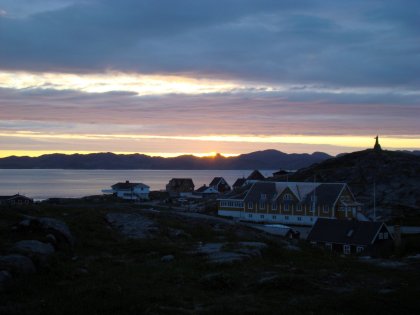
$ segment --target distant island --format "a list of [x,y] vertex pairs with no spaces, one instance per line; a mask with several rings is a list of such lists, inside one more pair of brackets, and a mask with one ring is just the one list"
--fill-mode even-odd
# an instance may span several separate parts
[[61,154],[49,154],[36,157],[24,157],[11,156],[0,159],[0,169],[108,169],[112,170],[119,169],[161,169],[210,170],[220,169],[239,170],[259,169],[264,170],[274,170],[280,168],[290,170],[296,170],[332,158],[332,156],[322,152],[315,152],[311,154],[304,153],[302,154],[289,154],[275,150],[264,150],[241,155],[233,157],[225,157],[219,154],[215,156],[203,157],[198,157],[191,155],[183,155],[171,158],[153,157],[142,154],[118,154],[110,153],[76,154],[69,155]]

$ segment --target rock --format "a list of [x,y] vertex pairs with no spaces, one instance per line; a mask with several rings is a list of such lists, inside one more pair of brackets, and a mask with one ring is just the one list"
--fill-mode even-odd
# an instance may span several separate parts
[[75,270],[74,274],[77,276],[81,276],[88,275],[89,273],[89,271],[85,268],[79,268]]
[[0,269],[6,270],[12,273],[19,274],[28,274],[35,273],[36,269],[34,264],[31,259],[25,256],[16,254],[11,255],[1,256],[0,257]]
[[63,239],[72,246],[74,245],[74,238],[69,228],[66,223],[60,220],[52,218],[46,217],[34,217],[28,216],[19,223],[19,227],[27,229],[28,228],[41,229],[49,232],[59,239]]
[[54,252],[54,248],[51,244],[47,243],[45,243],[35,240],[23,240],[18,242],[14,244],[14,249],[22,253],[32,255],[49,256],[53,254]]
[[233,280],[230,276],[231,275],[220,272],[215,272],[217,273],[212,273],[204,275],[199,281],[199,282],[204,288],[209,289],[215,290],[216,289],[227,289],[231,288],[235,286],[235,284]]
[[0,291],[6,287],[11,281],[12,280],[12,276],[9,272],[5,270],[1,270],[0,273]]
[[54,235],[50,233],[51,234],[47,234],[46,237],[47,241],[52,244],[54,245],[57,244],[57,240],[55,236]]
[[204,254],[209,254],[221,251],[222,247],[227,243],[209,243],[202,245],[200,244],[197,249],[197,252]]
[[145,239],[150,238],[157,234],[159,230],[154,221],[151,220],[142,215],[133,213],[107,213],[106,218],[107,222],[114,228],[118,229],[120,233],[129,238],[136,239]]
[[171,262],[176,258],[172,255],[166,255],[162,257],[161,258],[161,262]]
[[290,251],[301,251],[301,248],[295,245],[289,244],[288,243],[285,248]]
[[191,235],[180,229],[168,228],[168,233],[169,237],[174,238],[191,238]]
[[249,256],[244,254],[232,252],[215,252],[208,255],[208,260],[210,263],[221,264],[229,264],[242,261],[249,258]]

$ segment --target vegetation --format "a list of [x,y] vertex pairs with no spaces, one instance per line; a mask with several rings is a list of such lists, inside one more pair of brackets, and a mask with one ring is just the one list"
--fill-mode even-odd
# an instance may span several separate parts
[[[104,216],[109,212],[139,212],[138,206],[127,204],[91,205],[81,204],[61,205],[41,204],[18,212],[14,209],[2,209],[0,213],[0,238],[1,254],[7,253],[13,243],[21,237],[40,238],[44,235],[21,235],[12,228],[21,218],[23,213],[39,216],[55,217],[66,222],[77,240],[75,247],[61,250],[51,257],[48,264],[40,268],[38,273],[19,277],[5,290],[0,294],[0,314],[222,314],[380,314],[417,314],[420,304],[420,265],[412,265],[404,269],[385,269],[359,262],[353,257],[335,256],[301,243],[292,244],[303,250],[287,250],[287,242],[244,227],[185,217],[170,213],[150,213],[145,214],[159,225],[158,234],[154,238],[133,240],[125,238],[107,224]],[[259,241],[269,245],[260,255],[243,261],[230,264],[210,264],[204,255],[193,253],[198,243],[221,242],[231,244],[240,241]],[[173,261],[163,261],[162,256],[173,255]],[[172,235],[174,230],[184,232],[177,236]]]

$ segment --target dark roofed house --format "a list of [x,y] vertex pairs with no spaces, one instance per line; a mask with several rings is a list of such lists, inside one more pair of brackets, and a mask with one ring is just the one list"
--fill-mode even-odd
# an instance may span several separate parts
[[215,177],[211,182],[209,185],[209,187],[213,187],[215,189],[220,193],[222,193],[222,194],[230,191],[232,189],[223,177]]
[[234,183],[232,187],[235,191],[236,190],[240,188],[245,184],[246,180],[246,178],[242,177],[244,178],[238,178]]
[[376,252],[382,248],[392,245],[393,236],[384,222],[361,221],[353,220],[340,220],[319,218],[313,226],[307,238],[308,241],[319,246],[322,246],[330,250],[347,254],[357,253],[358,254],[367,252],[372,253]]
[[258,170],[254,170],[247,178],[247,181],[253,181],[264,180],[265,178]]
[[194,191],[194,184],[191,178],[172,178],[166,186],[166,190],[170,195],[171,196],[183,196],[192,194]]
[[27,197],[23,195],[17,194],[9,196],[0,196],[0,205],[26,205],[33,204],[33,199]]

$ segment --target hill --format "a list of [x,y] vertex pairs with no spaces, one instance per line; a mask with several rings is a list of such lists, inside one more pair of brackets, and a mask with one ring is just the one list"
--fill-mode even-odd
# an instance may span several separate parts
[[172,158],[153,157],[141,154],[119,155],[111,153],[97,153],[84,155],[78,154],[69,155],[61,154],[55,154],[43,155],[39,157],[19,157],[13,156],[0,159],[0,168],[5,169],[112,169],[276,169],[280,168],[287,169],[297,169],[308,166],[314,163],[318,163],[332,156],[325,153],[317,152],[310,154],[289,154],[274,150],[265,150],[244,154],[234,157],[225,157],[219,154],[214,157],[198,157],[191,155],[185,155]]
[[390,210],[392,215],[409,215],[415,213],[417,216],[420,212],[420,156],[409,153],[394,151],[376,151],[372,149],[367,150],[350,153],[326,160],[322,162],[300,170],[290,177],[290,180],[303,181],[313,181],[315,176],[317,181],[328,182],[347,182],[351,187],[357,199],[370,208],[373,208],[374,185],[376,188],[376,204],[379,208]]

